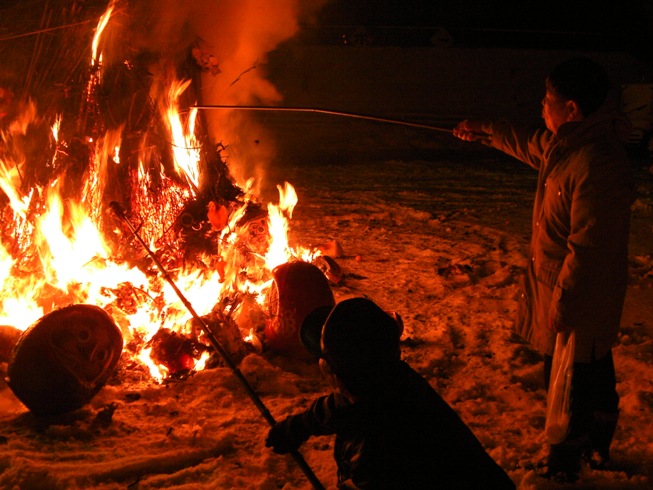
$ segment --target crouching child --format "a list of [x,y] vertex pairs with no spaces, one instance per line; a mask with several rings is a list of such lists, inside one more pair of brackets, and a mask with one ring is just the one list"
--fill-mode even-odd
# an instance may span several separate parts
[[294,451],[311,436],[336,435],[334,453],[338,471],[338,487],[354,489],[514,489],[515,485],[508,475],[487,453],[479,441],[451,407],[442,399],[428,382],[401,359],[400,344],[401,327],[395,319],[368,298],[353,298],[342,301],[333,307],[319,308],[306,317],[301,328],[302,343],[318,357],[321,369],[332,385],[333,392],[314,401],[305,412],[290,416],[274,425],[267,435],[266,446],[281,454]]

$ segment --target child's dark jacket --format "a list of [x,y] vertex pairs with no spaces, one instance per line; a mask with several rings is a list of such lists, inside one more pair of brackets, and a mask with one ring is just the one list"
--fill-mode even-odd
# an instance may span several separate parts
[[339,394],[331,394],[317,399],[307,411],[293,417],[293,426],[302,425],[307,435],[321,435],[336,434],[334,454],[337,463],[339,484],[350,481],[360,488],[427,489],[477,489],[481,488],[504,489],[516,488],[514,483],[487,453],[468,427],[428,383],[406,363],[399,361],[397,369],[393,369],[376,382],[369,395],[353,404]]

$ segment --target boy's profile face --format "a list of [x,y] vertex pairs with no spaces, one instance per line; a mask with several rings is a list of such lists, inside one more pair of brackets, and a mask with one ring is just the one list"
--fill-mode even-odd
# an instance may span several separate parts
[[542,117],[548,129],[555,134],[557,134],[559,127],[566,122],[573,120],[574,115],[573,111],[575,104],[571,101],[565,99],[552,90],[547,89],[544,97],[542,101]]

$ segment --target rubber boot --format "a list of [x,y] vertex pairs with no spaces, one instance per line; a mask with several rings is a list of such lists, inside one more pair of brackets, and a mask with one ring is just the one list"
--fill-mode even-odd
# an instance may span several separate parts
[[551,445],[550,448],[547,462],[548,470],[545,476],[559,483],[573,483],[577,481],[581,467],[581,457],[584,445],[580,442],[576,441],[566,441],[559,444]]

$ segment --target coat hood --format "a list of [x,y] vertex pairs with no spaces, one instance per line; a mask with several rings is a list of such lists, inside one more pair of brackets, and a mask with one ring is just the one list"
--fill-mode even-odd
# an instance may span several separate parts
[[560,126],[557,135],[558,140],[562,142],[583,142],[589,140],[593,140],[601,135],[608,138],[614,137],[624,144],[632,131],[632,125],[629,119],[623,114],[613,109],[603,108],[581,121],[577,122],[569,122]]

